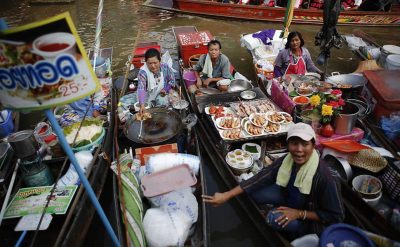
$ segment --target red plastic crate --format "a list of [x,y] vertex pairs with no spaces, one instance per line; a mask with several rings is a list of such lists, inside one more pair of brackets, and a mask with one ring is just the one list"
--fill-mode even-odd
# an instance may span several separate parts
[[213,41],[213,37],[209,31],[201,31],[197,32],[192,32],[180,34],[178,36],[178,40],[179,50],[181,57],[183,60],[185,67],[189,67],[189,59],[192,55],[199,54],[205,54],[209,51],[207,45],[212,39]]

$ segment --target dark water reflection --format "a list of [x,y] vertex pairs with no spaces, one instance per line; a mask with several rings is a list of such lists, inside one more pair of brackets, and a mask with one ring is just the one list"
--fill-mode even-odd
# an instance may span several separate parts
[[[244,48],[240,47],[239,38],[241,34],[253,32],[264,29],[281,29],[283,25],[259,22],[231,21],[213,19],[183,15],[176,15],[167,11],[162,11],[141,6],[143,1],[133,0],[123,0],[117,1],[105,0],[104,4],[101,43],[102,47],[114,46],[113,70],[116,75],[121,75],[127,58],[132,50],[139,31],[139,41],[158,41],[173,54],[176,54],[176,45],[171,30],[171,26],[194,25],[200,30],[210,30],[215,37],[222,41],[224,53],[228,55],[236,68],[243,74],[250,78],[254,78],[250,55]],[[71,4],[31,4],[26,0],[15,1],[11,0],[1,0],[0,17],[5,17],[11,27],[28,23],[56,15],[65,11],[69,11],[77,28],[86,49],[93,47],[98,0],[77,0]],[[327,72],[338,71],[345,73],[354,71],[358,63],[357,59],[346,47],[339,50],[333,49]],[[362,30],[373,36],[382,44],[391,44],[400,45],[400,33],[397,28],[363,28]],[[319,30],[320,26],[302,25],[292,25],[290,29],[300,31],[305,39],[307,47],[315,59],[319,52],[318,48],[313,45],[315,35]],[[342,34],[350,34],[355,27],[340,27],[338,31]]]

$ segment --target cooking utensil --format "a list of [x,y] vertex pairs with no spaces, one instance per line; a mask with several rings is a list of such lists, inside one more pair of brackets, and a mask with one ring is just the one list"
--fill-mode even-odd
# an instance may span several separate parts
[[355,141],[349,140],[335,140],[331,141],[324,141],[320,143],[325,146],[326,146],[344,153],[350,153],[357,152],[364,149],[369,149],[369,147],[361,144]]
[[197,90],[205,94],[218,94],[222,93],[217,89],[208,87],[206,88],[200,88]]
[[241,91],[240,96],[241,98],[246,100],[250,100],[255,98],[256,97],[256,93],[255,92],[250,90],[247,90],[242,92]]
[[251,81],[249,81],[241,79],[234,79],[236,80],[232,80],[228,88],[228,92],[236,92],[240,91],[249,90],[253,88],[253,84],[252,86]]
[[152,108],[148,110],[152,117],[148,119],[142,121],[138,121],[133,117],[128,120],[125,125],[124,132],[125,136],[129,139],[137,143],[152,144],[159,143],[167,140],[177,135],[181,131],[182,127],[182,121],[180,115],[174,111],[164,108]]
[[338,72],[332,72],[332,76],[328,77],[326,80],[327,82],[332,83],[334,87],[339,88],[340,88],[340,85],[351,85],[351,88],[357,88],[362,87],[367,84],[367,79],[361,74],[354,73],[350,74],[341,74]]
[[24,130],[11,134],[7,139],[7,140],[10,144],[15,152],[17,156],[17,157],[22,159],[30,156],[35,154],[39,148],[39,145],[36,140],[34,136],[34,131],[32,130]]

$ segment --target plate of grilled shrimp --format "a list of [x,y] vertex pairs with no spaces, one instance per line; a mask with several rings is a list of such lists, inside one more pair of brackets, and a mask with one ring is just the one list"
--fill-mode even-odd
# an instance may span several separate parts
[[219,131],[222,138],[225,139],[230,140],[234,140],[238,139],[243,138],[243,136],[241,130],[242,129],[231,129],[227,130],[221,130]]
[[273,111],[267,113],[267,117],[268,121],[274,123],[279,124],[284,122],[286,118],[285,117],[281,112]]
[[252,124],[258,127],[264,127],[268,122],[267,118],[266,120],[266,115],[263,113],[254,113],[250,115],[249,119]]
[[264,127],[264,131],[268,133],[269,134],[275,134],[279,132],[280,132],[281,128],[281,125],[278,123],[268,122],[268,124]]
[[264,135],[264,129],[265,128],[256,126],[250,122],[245,122],[244,127],[245,130],[249,135],[254,136],[259,136]]
[[233,129],[240,128],[240,119],[236,117],[223,117],[215,119],[217,127],[221,129]]

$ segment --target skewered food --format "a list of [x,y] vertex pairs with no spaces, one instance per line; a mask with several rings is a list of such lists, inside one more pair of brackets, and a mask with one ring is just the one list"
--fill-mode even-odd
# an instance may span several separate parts
[[224,117],[222,118],[218,118],[219,122],[217,122],[218,127],[228,129],[239,128],[240,126],[240,120],[239,118],[231,117]]
[[261,127],[263,126],[267,123],[267,119],[265,118],[265,114],[255,114],[253,113],[250,117],[250,121],[255,125]]
[[272,122],[275,123],[282,123],[285,119],[285,117],[280,112],[276,112],[274,111],[267,114],[267,119]]
[[151,114],[152,113],[146,112],[142,114],[137,113],[136,116],[136,120],[138,120],[138,121],[150,119],[152,117]]
[[280,131],[280,124],[276,123],[268,122],[268,123],[265,127],[265,131],[269,132],[270,133],[276,133]]
[[241,130],[239,129],[233,129],[231,130],[223,130],[222,133],[222,137],[228,139],[240,139],[241,137]]
[[263,128],[261,127],[256,126],[250,123],[247,123],[246,127],[246,131],[251,135],[255,135],[254,136],[258,135],[262,135],[263,133]]

